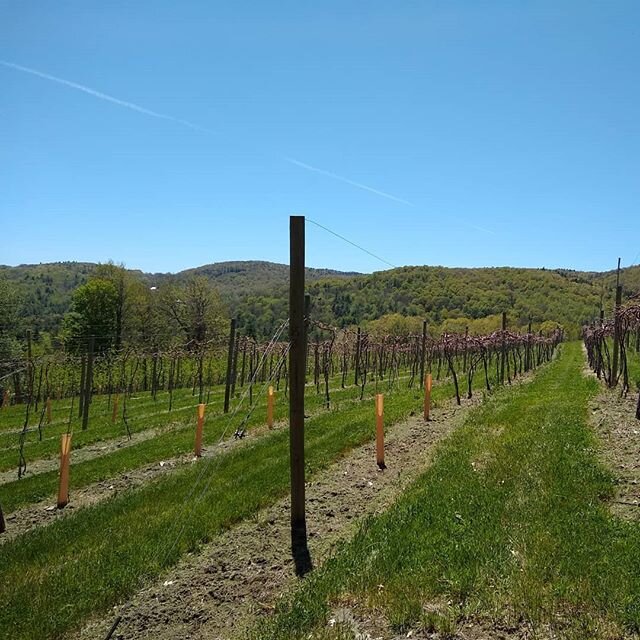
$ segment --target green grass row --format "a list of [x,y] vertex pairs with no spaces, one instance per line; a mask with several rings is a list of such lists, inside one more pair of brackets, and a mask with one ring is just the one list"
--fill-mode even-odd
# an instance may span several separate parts
[[[235,523],[254,514],[286,493],[289,483],[288,454],[288,431],[274,431],[246,446],[173,473],[137,490],[125,492],[100,504],[82,510],[39,530],[35,530],[0,547],[0,637],[21,638],[56,638],[94,614],[105,611],[116,602],[124,599],[181,557]],[[371,439],[375,432],[373,405],[368,402],[346,404],[344,410],[323,412],[306,422],[306,472],[312,475],[352,448]],[[411,410],[420,411],[422,392],[403,390],[387,395],[385,406],[385,424],[390,425],[406,417]],[[204,467],[204,492],[196,491],[199,500],[189,499],[190,516],[180,518],[185,500]],[[451,396],[450,385],[440,385],[433,390],[435,400]],[[183,525],[183,535],[171,546]]]
[[[198,395],[192,395],[192,389],[180,389],[173,392],[172,412],[168,411],[168,392],[159,392],[154,400],[149,393],[135,394],[127,400],[128,423],[132,434],[154,428],[174,427],[190,422],[198,401]],[[123,401],[121,396],[117,423],[112,423],[109,396],[95,396],[91,405],[89,426],[87,430],[81,430],[81,421],[77,415],[78,403],[76,398],[71,428],[74,434],[74,450],[93,444],[125,436],[126,430],[122,417]],[[30,430],[26,437],[24,450],[27,463],[42,459],[48,459],[58,456],[61,434],[66,433],[69,427],[70,399],[52,401],[53,423],[42,425],[43,438],[40,442],[37,426],[40,414],[31,413]],[[20,436],[17,427],[24,418],[25,406],[13,406],[9,409],[14,415],[0,411],[0,425],[4,419],[5,432],[0,434],[0,471],[10,470],[18,465]],[[210,389],[212,393],[206,393],[204,399],[208,405],[207,414],[223,414],[224,385]],[[331,399],[338,398],[342,392],[339,375],[330,380]],[[321,394],[317,394],[313,386],[309,386],[307,393],[311,404],[322,404]],[[231,410],[248,388],[237,387],[236,394],[231,403]],[[255,384],[254,397],[264,393],[263,384]],[[379,381],[378,387],[386,389],[386,381]]]
[[[78,432],[74,433],[72,443],[72,457],[70,479],[70,491],[114,477],[119,474],[193,451],[194,442],[195,412],[180,423],[175,423],[165,431],[151,438],[130,446],[124,447],[98,457],[74,464],[73,459]],[[58,481],[58,469],[0,484],[0,502],[6,514],[55,494]],[[215,444],[224,435],[230,439],[246,414],[239,412],[233,420],[227,415],[207,415],[204,429],[204,446]],[[360,389],[354,386],[331,391],[331,405],[334,412],[359,400]],[[248,430],[266,423],[266,407],[263,399],[250,416],[246,424]],[[307,412],[323,411],[323,397],[316,394],[312,388],[307,388]],[[274,415],[276,420],[284,419],[287,414],[288,404],[282,394],[278,394]],[[366,398],[370,398],[375,389],[373,384]],[[452,393],[449,387],[447,393]]]
[[279,606],[277,614],[257,629],[254,636],[262,639],[321,638],[325,640],[352,637],[344,628],[326,626],[333,608],[348,605],[383,616],[397,632],[407,634],[409,629],[453,633],[458,624],[473,618],[528,628],[534,634],[549,625],[554,638],[613,638],[640,632],[640,526],[613,518],[603,500],[612,494],[612,477],[598,460],[598,443],[588,423],[588,401],[599,389],[596,379],[582,377],[583,358],[578,343],[564,346],[562,356],[538,375],[532,383],[509,392],[501,391],[475,413],[440,447],[432,467],[417,480],[389,512],[368,521],[355,538]]

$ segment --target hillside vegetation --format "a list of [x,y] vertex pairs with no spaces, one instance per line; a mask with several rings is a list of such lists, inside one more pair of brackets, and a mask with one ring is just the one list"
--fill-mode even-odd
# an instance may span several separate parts
[[[596,317],[602,300],[610,308],[615,280],[615,271],[602,273],[555,270],[511,268],[476,268],[472,269],[414,266],[367,274],[347,273],[323,269],[308,269],[308,283],[314,318],[339,326],[361,324],[396,315],[427,319],[430,324],[462,331],[470,321],[495,316],[494,325],[502,311],[508,310],[511,325],[524,327],[531,318],[535,326],[545,321],[557,321],[576,336],[582,324]],[[194,276],[204,276],[217,288],[230,313],[237,316],[241,329],[259,338],[271,333],[277,321],[286,316],[288,272],[287,265],[266,262],[248,261],[211,264],[173,274],[149,274],[138,271],[130,272],[149,286],[161,287],[170,282],[183,282]],[[64,313],[68,311],[73,290],[88,279],[97,266],[92,263],[63,262],[12,267],[0,266],[0,275],[15,284],[22,301],[20,315],[23,327],[55,334],[59,331]],[[622,279],[626,297],[640,293],[640,265],[622,270]],[[485,330],[494,326],[481,326]]]

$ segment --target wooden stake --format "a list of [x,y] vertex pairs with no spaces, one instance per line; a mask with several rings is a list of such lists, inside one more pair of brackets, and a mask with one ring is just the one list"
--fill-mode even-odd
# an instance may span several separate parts
[[429,422],[430,418],[431,394],[432,386],[432,374],[428,373],[425,377],[424,382],[424,420]]
[[386,468],[384,460],[384,398],[383,394],[376,394],[375,398],[376,420],[376,459],[378,467],[382,470]]
[[224,412],[225,414],[229,412],[230,399],[233,368],[234,349],[235,345],[236,323],[236,319],[232,318],[230,325],[230,332],[228,349],[228,353],[226,375],[225,385],[224,408]]
[[267,424],[269,429],[273,429],[274,419],[274,391],[273,386],[269,386],[267,396]]
[[424,319],[422,329],[421,353],[420,360],[420,380],[424,380],[424,376],[426,353],[427,327],[427,321]]
[[197,424],[195,442],[195,457],[201,457],[202,453],[203,428],[204,422],[205,410],[206,404],[199,404],[197,410]]
[[86,430],[88,428],[89,416],[89,409],[91,402],[91,398],[93,387],[93,376],[94,342],[94,336],[90,336],[88,343],[87,363],[85,377],[85,382],[83,406],[82,419],[82,430]]
[[61,437],[61,453],[60,462],[59,485],[57,503],[57,507],[60,509],[66,506],[69,501],[69,471],[71,444],[71,434],[63,434]]
[[112,412],[112,423],[116,423],[117,419],[119,404],[119,394],[115,394],[113,401]]
[[306,329],[305,314],[305,216],[290,216],[290,266],[289,329],[291,346],[289,354],[289,400],[291,499],[291,525],[292,547],[298,575],[305,573],[308,569],[299,559],[307,547],[305,500],[304,414],[305,402]]

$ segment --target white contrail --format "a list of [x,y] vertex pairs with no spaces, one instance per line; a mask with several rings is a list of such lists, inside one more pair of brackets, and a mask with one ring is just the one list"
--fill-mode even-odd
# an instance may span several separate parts
[[0,60],[1,65],[51,81],[83,92],[95,97],[149,116],[160,119],[171,121],[201,132],[216,135],[214,131],[207,129],[188,121],[165,114],[150,110],[131,102],[125,101],[83,85],[27,67],[6,61]]
[[282,158],[290,163],[310,171],[315,172],[350,185],[360,189],[365,190],[385,198],[410,206],[415,206],[414,204],[408,201],[366,185],[349,179],[326,170],[315,167],[293,158],[285,156]]
[[485,233],[493,235],[497,235],[498,234],[494,231],[485,227],[480,226],[472,224],[471,223],[470,227]]
[[[189,121],[148,109],[134,103],[123,100],[96,90],[81,84],[58,77],[41,71],[4,60],[0,60],[0,65],[45,79],[82,92],[94,97],[140,113],[152,117],[177,123],[197,131],[214,135],[218,135],[213,131],[202,127]],[[345,183],[355,187],[408,206],[415,206],[413,203],[393,195],[320,168],[315,167],[293,158],[284,156],[284,160],[308,171],[314,172]]]

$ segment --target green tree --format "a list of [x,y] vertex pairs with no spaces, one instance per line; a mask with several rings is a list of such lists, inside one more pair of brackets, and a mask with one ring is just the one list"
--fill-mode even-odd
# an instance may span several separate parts
[[97,352],[104,352],[115,344],[117,324],[118,292],[113,282],[97,278],[93,278],[86,283],[77,288],[72,295],[71,311],[65,315],[63,323],[63,338],[69,349],[77,351],[83,348],[90,336],[94,336],[95,340],[94,347]]
[[217,290],[206,278],[198,276],[190,279],[183,285],[170,285],[164,288],[161,293],[161,304],[167,323],[183,336],[186,342],[194,345],[201,344],[208,340],[226,333],[228,315]]
[[17,338],[18,322],[21,300],[16,287],[4,278],[0,278],[0,388],[5,387],[2,378],[4,378],[17,368],[13,361],[21,357],[22,351]]

